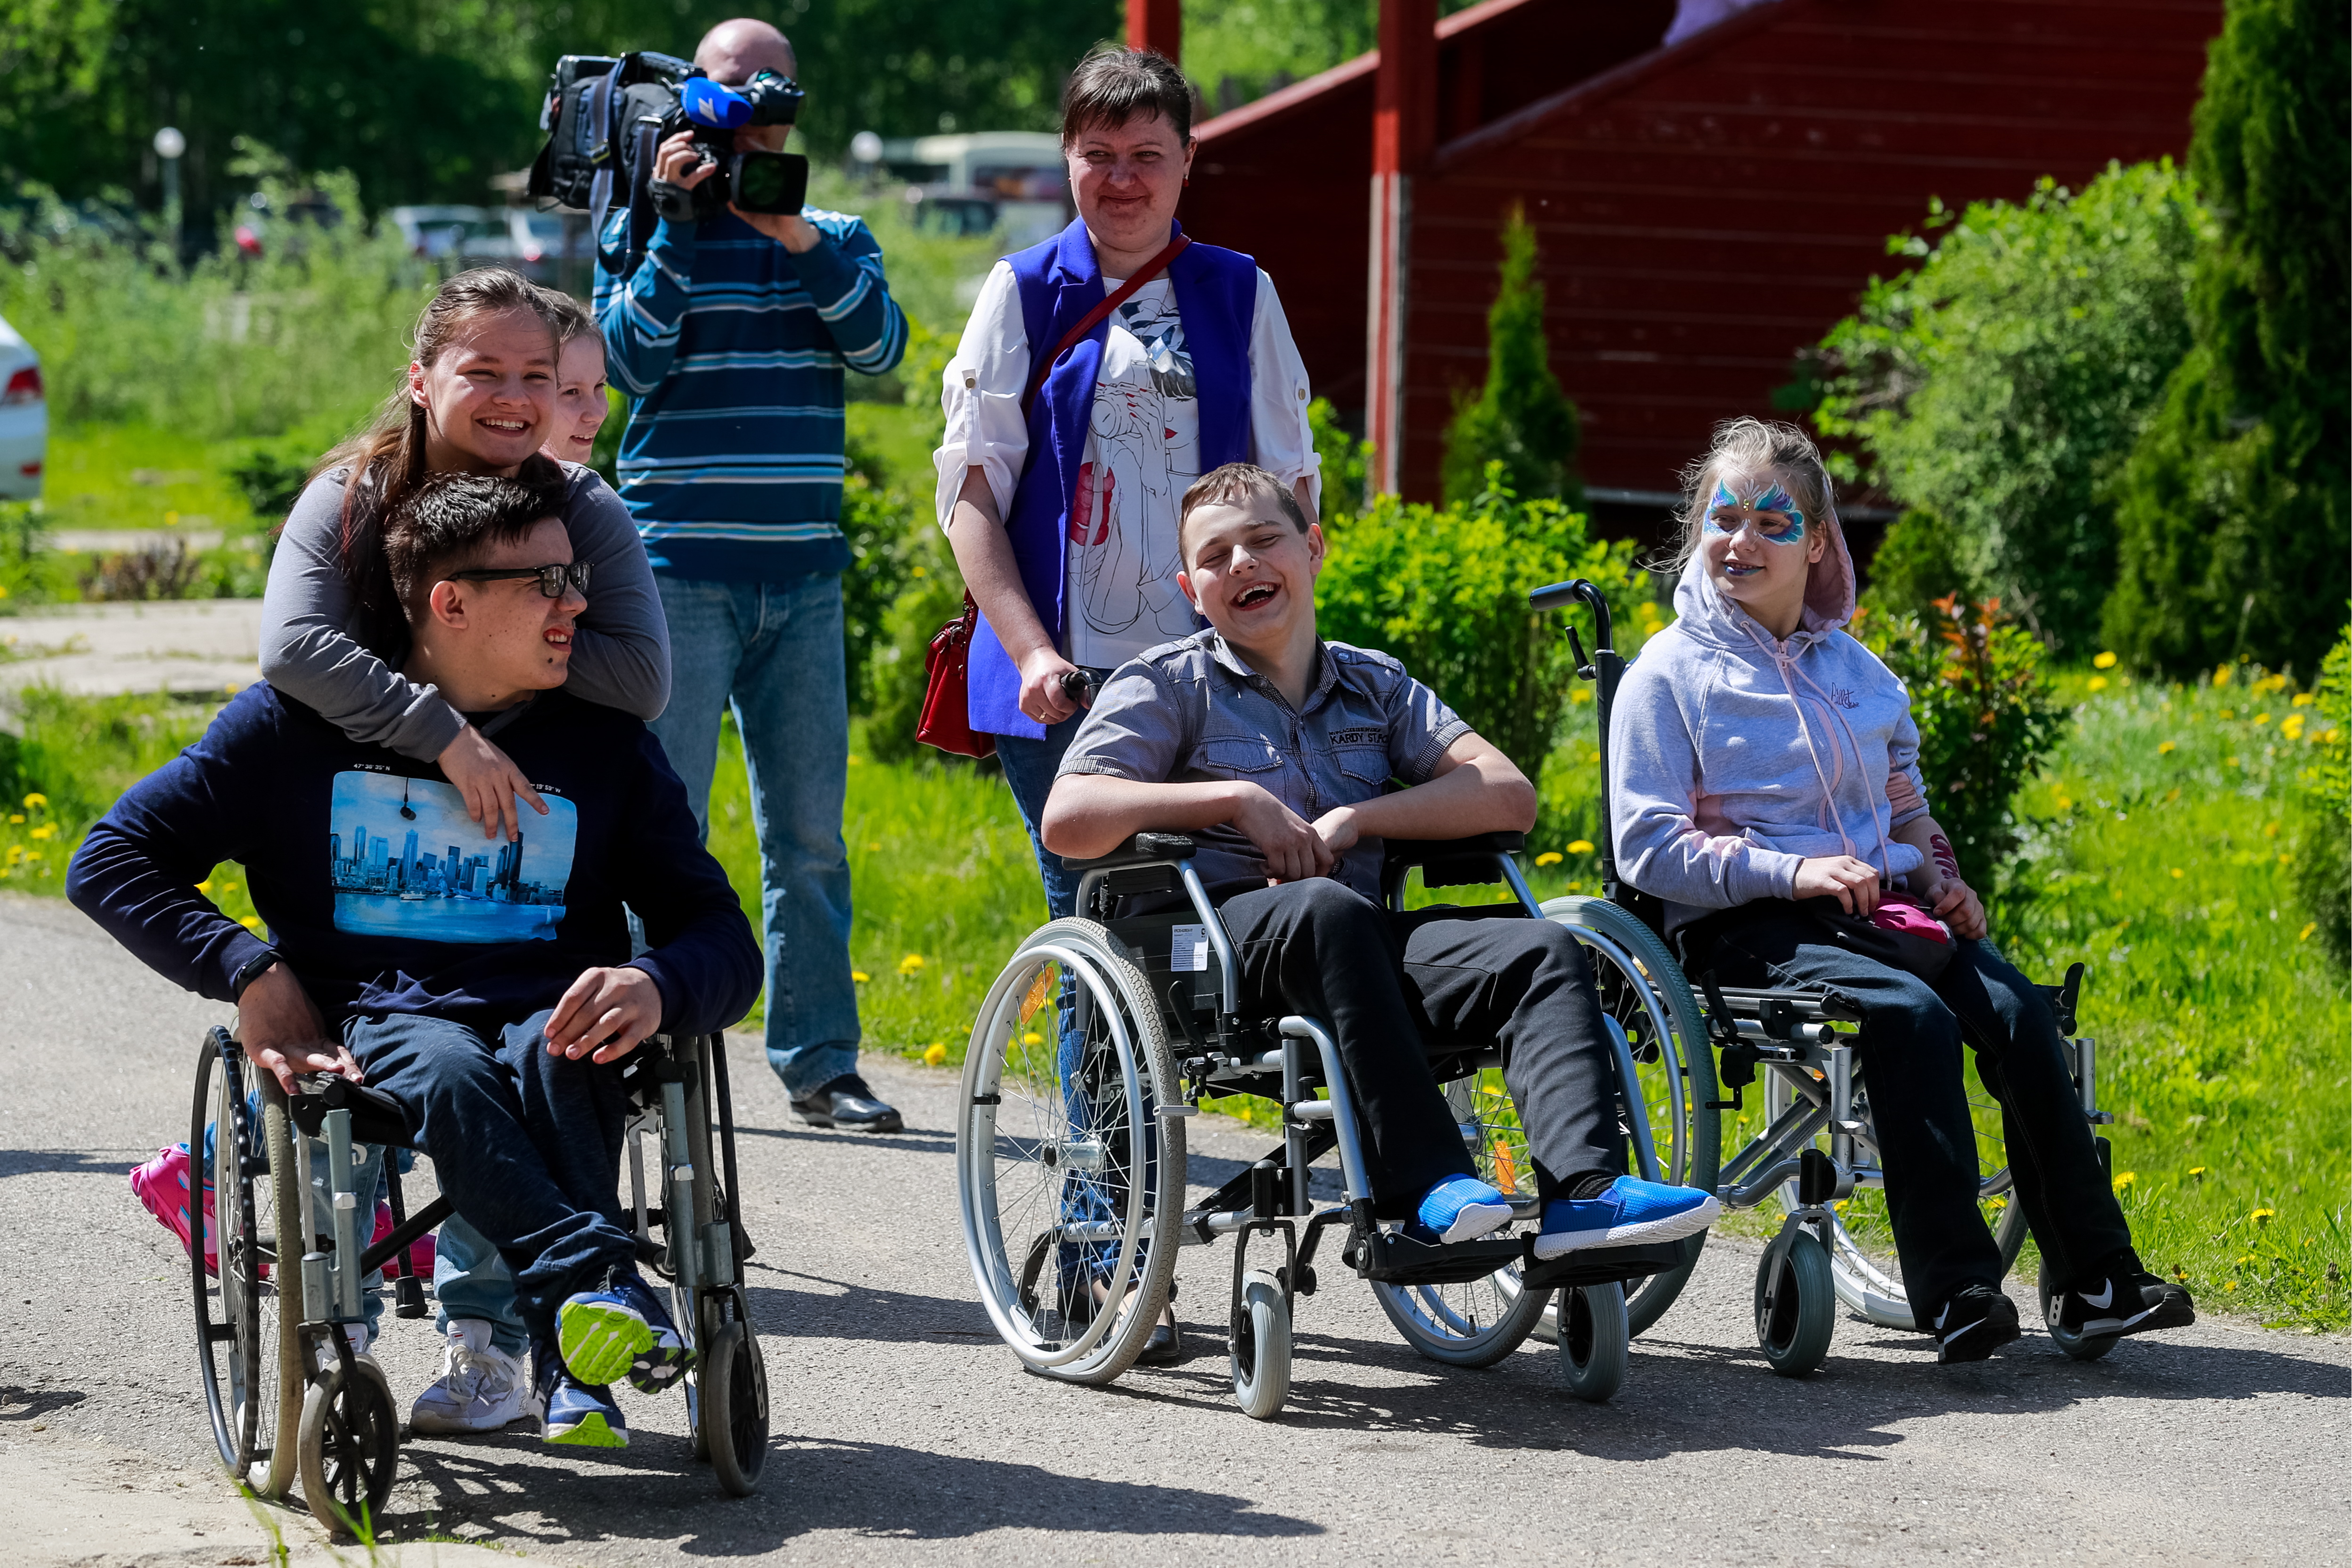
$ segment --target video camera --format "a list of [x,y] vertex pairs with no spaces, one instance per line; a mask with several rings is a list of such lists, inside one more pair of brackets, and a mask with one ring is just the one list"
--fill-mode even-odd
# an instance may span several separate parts
[[[793,125],[805,93],[792,78],[764,71],[738,89],[712,82],[703,69],[676,57],[649,51],[616,57],[563,56],[552,74],[540,124],[550,137],[530,173],[529,193],[593,213],[599,225],[612,203],[625,196],[633,216],[630,249],[640,253],[655,215],[681,223],[717,216],[731,204],[750,213],[797,214],[804,202],[808,161],[798,154],[734,151],[734,132],[744,126]],[[651,179],[658,144],[680,131],[690,131],[705,162],[719,165],[711,175],[689,190]]]

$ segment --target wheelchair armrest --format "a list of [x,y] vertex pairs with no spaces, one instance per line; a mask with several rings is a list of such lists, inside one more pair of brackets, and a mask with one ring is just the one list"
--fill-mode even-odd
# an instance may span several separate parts
[[404,1104],[387,1092],[335,1075],[307,1081],[310,1085],[289,1099],[289,1114],[307,1136],[320,1137],[326,1113],[331,1110],[351,1111],[353,1142],[410,1147],[415,1133]]
[[1516,831],[1492,831],[1450,840],[1386,840],[1384,845],[1383,886],[1401,878],[1405,870],[1416,865],[1423,867],[1424,886],[1433,887],[1489,884],[1505,880],[1492,857],[1520,852],[1525,846],[1525,834]]
[[1195,841],[1188,835],[1149,831],[1138,833],[1109,853],[1087,859],[1065,858],[1064,864],[1066,872],[1081,875],[1093,871],[1187,860],[1195,852]]

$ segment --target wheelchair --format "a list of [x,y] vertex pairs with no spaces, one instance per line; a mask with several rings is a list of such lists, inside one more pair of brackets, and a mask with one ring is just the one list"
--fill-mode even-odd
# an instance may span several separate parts
[[[1711,1186],[1727,1209],[1777,1204],[1783,1221],[1759,1262],[1753,1300],[1758,1341],[1773,1373],[1801,1377],[1823,1364],[1840,1306],[1875,1324],[1904,1331],[1919,1327],[1899,1277],[1886,1269],[1848,1202],[1855,1192],[1885,1186],[1865,1072],[1852,1039],[1861,1019],[1822,987],[1748,989],[1718,986],[1711,974],[1691,981],[1665,942],[1659,903],[1618,880],[1608,842],[1601,849],[1603,897],[1551,900],[1544,911],[1622,945],[1633,962],[1612,976],[1638,975],[1623,995],[1602,994],[1605,1007],[1648,1025],[1635,1050],[1671,1086],[1659,1103],[1693,1118],[1686,1134],[1696,1155],[1691,1185]],[[1594,615],[1595,643],[1589,657],[1571,622],[1566,629],[1580,676],[1595,684],[1605,811],[1611,708],[1626,663],[1613,649],[1607,601],[1592,584],[1580,579],[1531,592],[1530,607],[1543,612],[1583,601]],[[2011,1202],[1999,1105],[1978,1081],[1970,1051],[1969,1092],[1979,1156],[1979,1201],[1988,1207],[2004,1275],[2015,1264],[2027,1233],[2023,1207]],[[2082,1113],[2095,1127],[2115,1120],[2097,1106],[2097,1042],[2074,1036],[2084,966],[2074,964],[2060,985],[2041,985],[2056,1019]],[[2103,1356],[2116,1341],[2069,1333],[2060,1322],[2057,1297],[2064,1283],[2043,1270],[2037,1291],[2052,1338],[2078,1361]],[[1721,1162],[1721,1112],[1740,1113],[1761,1071],[1761,1130]],[[2109,1141],[2096,1138],[2101,1166],[2110,1167]]]
[[[1427,1245],[1376,1217],[1354,1108],[1336,1042],[1324,1020],[1243,1011],[1234,947],[1192,863],[1193,841],[1181,834],[1143,833],[1102,859],[1074,862],[1081,916],[1054,920],[1025,939],[986,994],[963,1066],[957,1152],[961,1224],[980,1297],[1000,1335],[1030,1371],[1077,1384],[1108,1385],[1136,1362],[1173,1291],[1179,1251],[1231,1236],[1229,1368],[1234,1401],[1253,1418],[1273,1419],[1287,1397],[1296,1302],[1318,1291],[1319,1244],[1337,1231],[1341,1266],[1369,1281],[1386,1317],[1418,1353],[1465,1368],[1496,1364],[1539,1331],[1557,1343],[1559,1383],[1587,1402],[1612,1398],[1626,1377],[1629,1339],[1664,1312],[1694,1268],[1704,1234],[1671,1243],[1585,1250],[1539,1262],[1530,1249],[1539,1214],[1526,1144],[1491,1043],[1436,1042],[1430,1060],[1480,1175],[1513,1198],[1514,1218],[1501,1233],[1456,1245]],[[1636,1059],[1656,1028],[1635,953],[1609,929],[1568,919],[1601,981],[1619,1082],[1619,1124],[1629,1167],[1652,1181],[1712,1182],[1688,1106],[1666,1117],[1665,1138],[1652,1136],[1652,1107],[1678,1088]],[[1185,1125],[1204,1096],[1260,1095],[1281,1106],[1282,1144],[1193,1207],[1186,1204]],[[1521,835],[1502,832],[1454,841],[1389,841],[1382,884],[1388,908],[1401,910],[1412,870],[1431,888],[1504,884],[1527,918],[1545,918],[1513,860]],[[1309,1191],[1309,1165],[1336,1150],[1345,1198],[1319,1207]],[[1135,901],[1173,907],[1158,914],[1125,913]]]
[[[373,1213],[375,1194],[354,1191],[353,1172],[366,1144],[408,1148],[415,1131],[393,1096],[335,1076],[310,1079],[289,1099],[272,1074],[252,1064],[228,1029],[211,1028],[199,1049],[189,1146],[203,1186],[215,1195],[217,1279],[200,1244],[189,1248],[197,1360],[214,1438],[224,1467],[257,1495],[278,1500],[298,1479],[308,1510],[334,1531],[382,1514],[395,1482],[401,1409],[377,1364],[354,1354],[341,1325],[362,1322],[367,1280],[390,1265],[396,1318],[425,1316],[425,1282],[413,1272],[408,1248],[454,1212],[446,1197],[407,1214],[395,1160],[383,1162],[394,1228],[365,1247],[359,1226]],[[669,1285],[673,1319],[697,1354],[684,1382],[696,1458],[711,1465],[724,1490],[740,1497],[756,1490],[768,1445],[769,1407],[764,1364],[739,1276],[751,1249],[740,1220],[735,1144],[723,1037],[653,1037],[624,1059],[630,1220],[640,1260]],[[653,1144],[658,1179],[647,1189],[646,1142]],[[308,1176],[323,1166],[324,1190]]]

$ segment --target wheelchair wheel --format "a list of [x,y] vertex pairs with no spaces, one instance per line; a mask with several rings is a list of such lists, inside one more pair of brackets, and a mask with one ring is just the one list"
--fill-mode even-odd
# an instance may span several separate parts
[[1292,1354],[1291,1321],[1279,1283],[1263,1271],[1252,1270],[1244,1277],[1242,1309],[1232,1328],[1229,1360],[1234,1399],[1244,1413],[1256,1420],[1271,1420],[1280,1413],[1290,1385]]
[[390,1497],[395,1479],[400,1417],[386,1379],[373,1362],[354,1357],[351,1378],[335,1364],[310,1387],[303,1404],[298,1441],[302,1493],[312,1516],[331,1531],[375,1530]]
[[1178,1250],[1171,1234],[1162,1245],[1154,1228],[1181,1216],[1184,1194],[1183,1122],[1160,1113],[1181,1105],[1160,1015],[1146,980],[1118,941],[1097,922],[1060,918],[1032,934],[992,985],[973,1029],[962,1079],[964,1106],[958,1134],[959,1197],[968,1252],[983,1304],[1001,1335],[1031,1371],[1067,1381],[1103,1385],[1121,1375],[1142,1350],[1168,1298]]
[[[1917,1324],[1898,1270],[1885,1266],[1894,1248],[1891,1229],[1885,1221],[1883,1197],[1860,1197],[1830,1208],[1825,1242],[1838,1302],[1871,1322],[1900,1330],[1914,1330]],[[1969,1051],[1964,1068],[1964,1085],[1976,1134],[1981,1204],[1996,1246],[2001,1278],[2014,1266],[2028,1232],[2022,1206],[2016,1201],[2007,1166],[2000,1108],[1978,1074],[1974,1052]],[[1797,1091],[1780,1074],[1767,1072],[1760,1079],[1767,1123],[1792,1104]],[[1866,1130],[1858,1137],[1870,1162],[1884,1165],[1870,1124],[1866,1069],[1856,1092],[1856,1113]],[[1784,1213],[1794,1213],[1800,1205],[1794,1180],[1782,1184],[1776,1194]]]
[[710,1340],[696,1381],[701,1385],[697,1447],[706,1448],[722,1487],[731,1495],[743,1498],[756,1490],[766,1457],[770,1428],[768,1396],[763,1360],[755,1337],[742,1321],[732,1321],[719,1330]]
[[1561,1289],[1559,1308],[1559,1376],[1561,1385],[1576,1397],[1590,1403],[1605,1403],[1621,1389],[1628,1371],[1630,1326],[1628,1301],[1623,1284],[1610,1283]]
[[2063,1284],[2053,1274],[2046,1262],[2040,1269],[2037,1291],[2043,1312],[2046,1329],[2052,1339],[2069,1358],[2082,1363],[2101,1359],[2116,1347],[2120,1335],[2086,1336],[2067,1331],[2061,1325],[2059,1299]]
[[[1624,1131],[1633,1153],[1633,1168],[1646,1179],[1715,1192],[1721,1155],[1714,1064],[1702,1016],[1678,963],[1663,940],[1633,914],[1601,897],[1568,896],[1543,904],[1546,915],[1570,927],[1587,952],[1604,1018],[1622,1039],[1633,1063],[1635,1088],[1621,1101]],[[1689,1278],[1704,1244],[1704,1233],[1683,1241],[1681,1264],[1666,1272],[1626,1283],[1628,1322],[1634,1335],[1647,1331],[1671,1305]]]
[[[284,1440],[300,1420],[304,1374],[297,1322],[300,1309],[282,1312],[275,1263],[276,1238],[299,1234],[299,1193],[292,1184],[277,1179],[293,1166],[284,1099],[274,1079],[254,1067],[225,1030],[209,1030],[199,1055],[189,1140],[195,1181],[215,1195],[214,1238],[220,1270],[215,1282],[206,1266],[198,1216],[190,1228],[200,1238],[191,1255],[199,1365],[217,1450],[225,1468],[261,1496],[282,1496],[297,1468],[293,1444]],[[190,1194],[200,1211],[201,1191]]]
[[[1523,1343],[1543,1319],[1550,1291],[1523,1289],[1516,1262],[1482,1279],[1466,1282],[1405,1286],[1376,1281],[1371,1285],[1378,1303],[1408,1343],[1423,1355],[1448,1365],[1486,1367],[1504,1360]],[[1446,1098],[1482,1178],[1508,1193],[1533,1181],[1525,1135],[1498,1071],[1489,1069],[1445,1084]]]
[[1825,1359],[1833,1332],[1835,1294],[1829,1255],[1811,1231],[1792,1223],[1769,1246],[1759,1264],[1755,1291],[1755,1316],[1759,1341],[1771,1370],[1783,1377],[1803,1376],[1817,1369]]

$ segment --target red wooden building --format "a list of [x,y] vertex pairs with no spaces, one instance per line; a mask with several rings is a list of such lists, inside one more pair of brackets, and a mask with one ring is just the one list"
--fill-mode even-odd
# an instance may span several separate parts
[[[2042,174],[2078,187],[2107,164],[2184,152],[2209,39],[2220,29],[2221,0],[1766,0],[1665,47],[1675,0],[1494,0],[1436,23],[1433,0],[1383,0],[1381,49],[1201,125],[1201,151],[1181,214],[1189,233],[1255,254],[1276,282],[1318,390],[1376,434],[1397,431],[1385,484],[1418,499],[1436,495],[1443,429],[1456,392],[1480,383],[1504,213],[1521,204],[1539,233],[1552,365],[1585,422],[1580,467],[1596,503],[1650,519],[1717,419],[1738,413],[1767,414],[1798,353],[1851,309],[1869,276],[1891,270],[1885,237],[1917,225],[1930,199],[2022,198]],[[1139,37],[1151,13],[1173,12],[1164,0],[1130,0]]]

